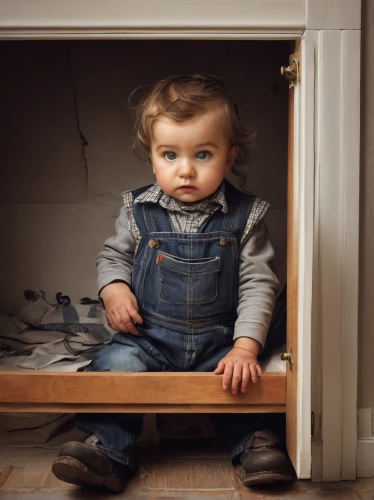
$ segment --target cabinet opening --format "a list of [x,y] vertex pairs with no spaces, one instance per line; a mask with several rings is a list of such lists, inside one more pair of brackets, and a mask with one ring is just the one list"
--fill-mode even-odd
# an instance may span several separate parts
[[[11,351],[22,351],[61,339],[61,335],[47,327],[50,305],[60,301],[61,323],[77,323],[77,311],[89,321],[98,305],[79,302],[84,298],[97,299],[95,260],[106,238],[113,234],[115,220],[121,207],[121,192],[154,182],[152,168],[132,153],[132,120],[127,101],[130,92],[137,87],[151,84],[170,74],[202,72],[219,76],[235,95],[242,121],[256,130],[256,146],[251,152],[244,184],[231,173],[227,178],[236,186],[254,193],[272,205],[265,221],[275,250],[275,270],[283,288],[286,281],[288,113],[288,84],[280,74],[280,67],[288,63],[290,41],[275,41],[119,40],[115,41],[31,41],[3,42],[2,114],[0,212],[4,243],[1,247],[2,285],[0,292],[0,309],[2,316],[0,343],[9,345]],[[71,390],[80,374],[66,373],[83,367],[89,355],[82,352],[75,369],[68,365],[75,361],[74,345],[70,344],[71,353],[51,355],[34,367],[30,362],[33,355],[5,356],[0,359],[1,411],[80,411],[97,411],[103,395],[94,402],[87,397],[91,374],[84,374],[86,385],[73,397]],[[264,379],[264,391],[259,390],[260,398],[249,401],[251,411],[285,411],[285,375],[276,373],[284,368],[275,359]],[[208,387],[206,401],[189,401],[182,407],[179,399],[171,400],[159,412],[211,412],[214,405],[227,405],[227,401],[219,399],[209,377],[195,374]],[[126,402],[114,398],[105,402],[113,411],[152,411],[143,400],[132,410]],[[102,394],[109,395],[121,378],[120,374],[103,374]],[[25,290],[40,296],[41,309],[36,310],[23,294]],[[233,410],[243,411],[244,404],[229,403]]]

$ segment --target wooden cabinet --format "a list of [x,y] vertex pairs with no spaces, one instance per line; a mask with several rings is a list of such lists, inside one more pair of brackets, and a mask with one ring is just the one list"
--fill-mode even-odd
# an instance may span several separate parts
[[[313,458],[313,478],[325,480],[351,479],[355,478],[357,355],[359,172],[360,0],[286,0],[281,2],[270,0],[229,0],[218,3],[210,0],[188,2],[167,0],[161,3],[143,0],[135,2],[112,0],[106,2],[37,0],[31,4],[26,0],[0,0],[0,40],[98,39],[187,40],[289,40],[295,42],[295,55],[291,56],[300,66],[300,79],[290,91],[289,134],[288,234],[289,334],[287,351],[293,355],[293,366],[288,366],[286,376],[273,374],[265,375],[255,390],[239,401],[217,392],[217,384],[210,375],[179,374],[184,392],[170,393],[170,399],[164,398],[162,390],[171,386],[170,377],[160,374],[133,375],[119,374],[18,374],[0,373],[0,398],[2,411],[35,411],[39,404],[50,411],[76,411],[77,406],[84,405],[98,411],[106,405],[113,411],[114,406],[128,409],[135,404],[137,409],[165,405],[172,411],[195,411],[212,411],[212,404],[221,412],[222,405],[230,405],[233,411],[281,411],[286,406],[288,425],[288,448],[299,478],[310,478]],[[119,399],[115,389],[123,377],[134,377],[133,390]],[[96,377],[95,382],[100,389],[95,395],[90,391],[89,378]],[[151,383],[160,388],[155,400],[149,387]],[[197,379],[205,391],[192,392]]]

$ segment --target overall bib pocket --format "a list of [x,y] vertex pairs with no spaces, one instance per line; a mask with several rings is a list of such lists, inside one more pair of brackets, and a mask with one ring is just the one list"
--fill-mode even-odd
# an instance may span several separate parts
[[171,304],[190,305],[194,305],[211,303],[217,298],[218,290],[219,273],[221,269],[220,257],[215,257],[196,259],[182,259],[162,252],[158,252],[156,262],[158,269],[158,276],[160,299],[163,302]]

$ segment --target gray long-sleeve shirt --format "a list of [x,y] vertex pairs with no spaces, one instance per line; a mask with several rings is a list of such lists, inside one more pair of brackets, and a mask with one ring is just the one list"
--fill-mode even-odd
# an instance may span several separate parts
[[[279,285],[278,280],[273,271],[274,251],[267,234],[267,230],[263,219],[267,212],[269,205],[256,197],[251,213],[248,218],[240,244],[239,267],[239,299],[234,334],[234,340],[240,337],[249,337],[254,339],[264,346]],[[100,291],[107,285],[114,281],[122,281],[130,285],[135,253],[141,237],[133,216],[132,207],[134,201],[131,192],[127,191],[123,194],[124,204],[116,223],[116,234],[105,241],[104,248],[97,258],[98,290]],[[209,199],[190,206],[184,207],[161,191],[157,184],[136,198],[135,203],[151,202],[158,203],[168,210],[174,231],[186,231],[195,232],[210,213],[218,210],[227,211],[223,184]]]

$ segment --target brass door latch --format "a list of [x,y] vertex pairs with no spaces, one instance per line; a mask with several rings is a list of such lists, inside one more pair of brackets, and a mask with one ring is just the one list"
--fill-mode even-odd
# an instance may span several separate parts
[[282,66],[280,70],[282,76],[288,80],[289,82],[289,87],[293,87],[294,86],[296,82],[300,80],[300,72],[299,61],[296,59],[292,59],[292,63],[288,66]]
[[281,356],[281,360],[288,361],[290,368],[292,371],[293,363],[293,354],[292,349],[291,347],[290,352],[282,353],[281,352],[280,358]]

